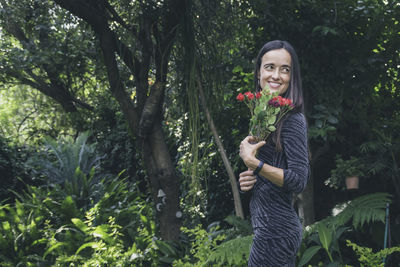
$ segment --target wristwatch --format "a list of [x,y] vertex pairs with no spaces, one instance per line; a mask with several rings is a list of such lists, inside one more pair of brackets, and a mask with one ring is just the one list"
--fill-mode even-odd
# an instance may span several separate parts
[[257,175],[262,168],[264,164],[264,163],[261,159],[257,167],[253,172],[253,175]]

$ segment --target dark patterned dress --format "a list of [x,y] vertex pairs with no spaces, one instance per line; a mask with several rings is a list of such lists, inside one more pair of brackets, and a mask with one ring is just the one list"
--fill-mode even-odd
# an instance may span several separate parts
[[301,193],[306,186],[310,171],[309,166],[307,139],[307,127],[305,118],[302,113],[291,114],[283,123],[281,135],[282,152],[275,151],[275,145],[270,142],[265,145],[260,149],[257,157],[261,160],[270,165],[283,169],[284,173],[284,183],[282,187],[277,186],[261,176],[257,176],[257,181],[253,189],[250,205],[251,219],[254,233],[254,237],[248,264],[248,266],[269,266],[273,267],[280,266],[294,266],[296,254],[302,239],[302,226],[298,217],[292,205],[292,195]]

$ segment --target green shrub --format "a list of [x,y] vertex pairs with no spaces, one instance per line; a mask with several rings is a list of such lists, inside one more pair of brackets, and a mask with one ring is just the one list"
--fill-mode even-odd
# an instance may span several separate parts
[[390,255],[391,254],[396,252],[400,252],[400,246],[383,249],[379,251],[374,253],[371,248],[366,247],[362,247],[356,244],[351,242],[350,240],[346,240],[347,244],[347,246],[351,247],[355,252],[357,254],[359,262],[361,267],[384,267],[383,259]]
[[105,193],[97,203],[85,213],[82,208],[78,208],[72,195],[61,199],[60,187],[37,187],[29,186],[24,194],[19,195],[14,205],[8,204],[0,207],[0,260],[4,266],[50,266],[54,264],[64,265],[72,263],[87,266],[101,266],[105,265],[114,266],[131,266],[131,264],[159,266],[160,258],[166,254],[159,248],[169,246],[160,240],[154,240],[155,232],[155,224],[153,218],[153,211],[149,204],[145,202],[133,185],[128,184],[127,180],[116,177],[104,184]]
[[199,225],[192,229],[182,228],[183,233],[188,235],[190,240],[187,244],[190,248],[189,252],[181,259],[174,261],[173,266],[246,266],[248,259],[252,242],[252,231],[250,223],[235,216],[229,216],[224,220],[233,226],[227,229],[220,229],[218,225],[210,227],[209,231],[205,230]]
[[349,232],[353,232],[361,229],[363,225],[370,223],[379,221],[384,222],[385,216],[385,210],[386,204],[390,202],[391,195],[386,193],[377,193],[361,196],[351,201],[345,203],[339,204],[335,207],[335,214],[315,223],[315,224],[306,227],[303,238],[303,242],[298,255],[298,267],[307,266],[305,265],[314,259],[316,259],[325,265],[330,264],[344,264],[340,245],[339,241],[343,241],[343,234]]

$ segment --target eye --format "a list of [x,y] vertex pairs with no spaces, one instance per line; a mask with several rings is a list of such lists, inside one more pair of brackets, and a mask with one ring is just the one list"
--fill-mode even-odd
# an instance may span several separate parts
[[265,66],[264,64],[264,69],[267,70],[273,70],[274,68],[275,67],[271,64],[266,64]]
[[290,73],[290,68],[288,67],[283,67],[281,70],[282,73],[286,74]]

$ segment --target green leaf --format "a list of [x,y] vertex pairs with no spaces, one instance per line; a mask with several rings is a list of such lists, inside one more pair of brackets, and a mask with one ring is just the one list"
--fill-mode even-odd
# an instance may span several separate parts
[[160,257],[159,260],[161,262],[167,263],[168,264],[172,264],[172,263],[175,259],[176,258],[168,257],[162,256],[164,257]]
[[268,130],[272,132],[274,132],[276,130],[275,126],[271,125],[269,127],[268,125]]
[[234,73],[242,72],[243,70],[244,69],[240,66],[235,66],[233,70],[231,71]]
[[337,124],[338,123],[338,119],[335,117],[331,115],[326,119],[331,123],[333,124]]
[[167,243],[160,240],[156,240],[156,242],[157,246],[162,253],[166,256],[176,255],[176,254],[172,247]]
[[87,225],[78,218],[72,218],[71,220],[74,225],[83,232],[85,233],[89,233],[89,231]]
[[32,247],[33,246],[37,244],[43,244],[47,243],[48,239],[46,238],[42,238],[40,239],[36,240],[32,243]]
[[328,229],[324,223],[320,222],[317,227],[318,231],[319,238],[323,248],[325,249],[328,254],[328,255],[332,262],[332,258],[329,249],[332,241],[332,237],[331,233]]
[[303,254],[300,261],[299,260],[298,267],[301,267],[310,261],[315,254],[323,247],[320,246],[313,246],[309,248],[303,253]]
[[275,123],[276,119],[276,118],[274,115],[272,118],[271,116],[268,120],[268,123],[271,125]]
[[49,248],[49,249],[46,250],[43,256],[43,259],[45,259],[45,258],[49,253],[58,248],[67,244],[68,243],[63,242],[59,242],[57,243]]
[[266,111],[260,111],[257,116],[257,120],[261,121],[267,116]]
[[98,237],[104,240],[109,243],[113,242],[112,241],[112,237],[107,233],[108,230],[108,226],[106,225],[99,225],[101,226],[97,226],[94,231],[93,234],[95,237]]
[[328,251],[331,243],[332,237],[330,232],[324,223],[320,222],[322,223],[319,223],[317,229],[318,229],[318,233],[320,241],[323,247],[324,248]]
[[99,248],[101,243],[97,242],[88,242],[90,243],[86,243],[79,247],[75,254],[78,255],[80,252],[81,251],[86,248],[89,247],[94,249]]

